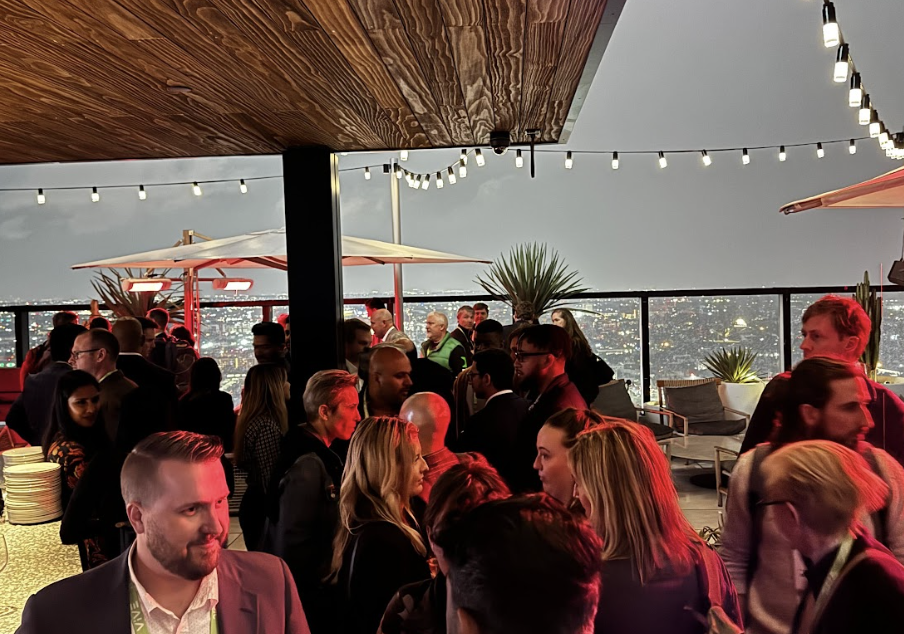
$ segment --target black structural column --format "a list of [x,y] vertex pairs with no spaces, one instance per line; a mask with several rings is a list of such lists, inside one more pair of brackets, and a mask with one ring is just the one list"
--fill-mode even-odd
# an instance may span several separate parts
[[791,320],[791,293],[787,291],[780,296],[781,300],[781,308],[780,312],[781,326],[781,360],[783,369],[786,371],[790,370],[792,365],[792,348],[793,338]]
[[28,322],[29,322],[29,313],[21,310],[16,310],[14,320],[14,327],[16,339],[16,363],[18,367],[22,366],[26,357],[30,346]]
[[641,363],[642,395],[643,403],[649,402],[651,398],[651,375],[650,342],[649,305],[649,296],[643,295],[640,299],[640,320],[641,352]]
[[339,368],[345,354],[342,333],[343,305],[338,159],[329,149],[321,147],[288,148],[283,154],[283,166],[288,276],[289,309],[298,342],[292,352],[292,401],[300,403],[307,380],[315,371]]

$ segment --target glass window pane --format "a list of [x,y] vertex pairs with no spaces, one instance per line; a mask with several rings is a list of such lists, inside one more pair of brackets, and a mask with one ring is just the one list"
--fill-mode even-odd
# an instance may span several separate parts
[[0,367],[5,367],[7,368],[16,367],[15,344],[16,340],[15,335],[15,313],[4,311],[0,313]]
[[900,334],[904,332],[904,293],[898,292],[885,292],[883,300],[883,305],[881,329],[880,354],[880,376],[904,377],[904,337]]
[[[425,324],[427,315],[432,311],[437,311],[445,314],[449,321],[449,330],[455,329],[457,322],[457,311],[461,306],[472,305],[476,302],[466,301],[442,302],[428,302],[406,301],[404,305],[404,331],[418,347],[426,339]],[[497,301],[483,302],[488,305],[489,313],[488,318],[498,321],[504,325],[512,323],[511,311],[507,304]],[[362,318],[367,321],[366,312]],[[360,306],[363,314],[363,305]],[[351,307],[346,305],[346,309]]]
[[218,363],[222,374],[221,390],[231,394],[235,403],[239,403],[245,375],[250,367],[255,364],[253,350],[251,329],[253,325],[260,322],[262,314],[261,307],[226,307],[224,308],[203,308],[201,312],[202,328],[201,347],[200,352],[201,356],[213,357]]
[[706,355],[721,348],[746,347],[757,353],[754,370],[769,376],[780,372],[780,297],[773,295],[752,295],[748,296],[721,296],[653,298],[649,299],[650,319],[650,337],[651,383],[655,397],[655,380],[662,379],[704,378],[712,375],[702,364]]
[[[29,323],[29,348],[35,347],[44,341],[47,337],[52,329],[52,316],[60,311],[40,311],[38,312],[29,313],[28,317]],[[79,311],[75,311],[79,318],[79,324],[83,325],[87,328],[91,314],[91,310],[83,310]],[[115,321],[115,315],[110,310],[100,310],[100,315],[106,318],[112,322]]]

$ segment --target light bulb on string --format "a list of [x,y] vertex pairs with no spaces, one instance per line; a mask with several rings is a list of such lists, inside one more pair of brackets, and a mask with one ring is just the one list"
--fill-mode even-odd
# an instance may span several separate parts
[[613,152],[612,155],[611,166],[613,170],[618,170],[619,168],[619,159],[618,152]]
[[703,165],[707,167],[711,165],[712,164],[712,160],[707,151],[703,150],[701,154],[701,158]]
[[882,126],[881,130],[877,138],[879,143],[881,147],[885,146],[889,140],[889,135],[886,129]]
[[781,162],[785,162],[787,158],[787,156],[784,145],[782,145],[781,147],[780,145],[779,156],[778,154],[780,163]]
[[658,154],[658,161],[660,169],[665,169],[668,165],[667,159],[666,158],[664,154],[661,150]]
[[856,154],[857,150],[856,141],[853,139],[851,139],[849,145],[849,153],[852,155]]
[[834,68],[834,81],[837,83],[843,83],[847,81],[850,64],[849,45],[846,43],[842,43],[837,50],[836,61]]
[[145,189],[143,185],[140,185],[138,189],[138,196],[139,200],[146,200],[147,196],[146,190]]
[[837,22],[834,5],[832,2],[826,2],[823,7],[823,32],[824,44],[826,48],[831,48],[837,46],[840,42],[840,31]]
[[485,159],[482,154],[482,152],[479,148],[475,150],[475,161],[478,167],[483,167],[485,164]]
[[37,204],[42,205],[46,203],[46,198],[43,189],[39,188],[37,192]]
[[819,159],[823,158],[825,156],[825,152],[823,148],[821,141],[820,143],[817,143],[816,154]]
[[572,151],[567,151],[566,156],[564,164],[565,169],[572,169],[573,167],[573,160]]
[[397,180],[401,179],[402,177],[402,171],[401,167],[397,164],[393,164],[393,171]]
[[521,168],[523,167],[523,163],[522,150],[516,150],[515,163],[516,168]]
[[849,95],[849,107],[854,108],[860,106],[863,95],[861,76],[859,72],[855,72],[851,75]]
[[193,182],[192,189],[194,195],[197,196],[201,196],[203,192],[198,182]]
[[459,161],[459,178],[467,178],[467,165],[466,167],[467,157],[463,156]]
[[100,198],[97,187],[93,187],[92,190],[91,196],[91,200],[94,204],[95,203],[99,202]]
[[441,189],[444,187],[444,183],[441,172],[437,172],[436,175],[436,183],[437,189]]
[[365,180],[370,180],[371,178],[370,168],[365,166],[364,171],[364,176]]
[[872,138],[877,138],[879,135],[883,126],[882,122],[879,118],[878,111],[872,110],[870,117],[869,128],[869,136]]
[[858,124],[865,126],[871,122],[872,110],[870,96],[864,92],[860,102],[860,108],[858,112]]
[[424,176],[422,182],[421,186],[424,191],[428,190],[430,183],[430,176],[429,174]]
[[409,157],[409,153],[408,150],[401,150],[400,153],[400,160],[403,161],[407,161]]
[[747,148],[743,148],[742,155],[742,165],[746,165],[750,164],[750,157]]
[[457,182],[453,167],[449,166],[447,170],[447,175],[450,185],[454,185]]

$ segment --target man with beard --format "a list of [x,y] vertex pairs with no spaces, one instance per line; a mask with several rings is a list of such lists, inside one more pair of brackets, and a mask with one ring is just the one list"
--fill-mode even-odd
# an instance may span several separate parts
[[890,488],[885,506],[873,515],[862,518],[864,529],[889,548],[899,561],[904,560],[904,468],[887,453],[864,442],[874,424],[869,412],[870,394],[866,378],[857,366],[822,357],[814,357],[800,362],[790,374],[781,412],[781,424],[770,442],[762,444],[741,456],[731,475],[721,554],[741,599],[745,614],[744,622],[751,634],[789,634],[792,630],[792,621],[803,594],[804,567],[788,539],[779,529],[775,506],[784,501],[765,499],[765,491],[763,461],[777,449],[802,440],[828,440],[858,451]]
[[138,536],[131,548],[113,561],[89,572],[54,583],[30,598],[24,609],[19,634],[42,634],[63,628],[69,632],[92,634],[96,632],[215,632],[220,631],[269,633],[278,632],[309,634],[308,625],[292,578],[284,561],[268,554],[224,550],[229,532],[228,490],[220,461],[223,451],[219,438],[184,432],[167,432],[152,435],[137,445],[127,458],[121,473],[121,488],[130,523]]
[[571,339],[563,328],[549,324],[525,326],[520,332],[513,356],[515,373],[514,382],[530,403],[527,415],[519,429],[515,450],[519,474],[511,484],[518,491],[540,491],[540,479],[532,466],[536,455],[536,441],[539,430],[551,416],[567,408],[587,409],[587,405],[576,387],[569,379],[565,371],[565,365],[571,355]]

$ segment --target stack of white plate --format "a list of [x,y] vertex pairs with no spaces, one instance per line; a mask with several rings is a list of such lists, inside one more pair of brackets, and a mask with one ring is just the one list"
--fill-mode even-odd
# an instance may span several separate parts
[[9,449],[0,453],[0,483],[4,481],[3,474],[3,468],[6,467],[27,464],[39,463],[44,461],[42,449],[39,445]]
[[55,520],[62,516],[61,499],[61,487],[60,464],[41,462],[37,463],[8,466],[4,467],[7,491],[6,506],[10,524],[35,524]]

